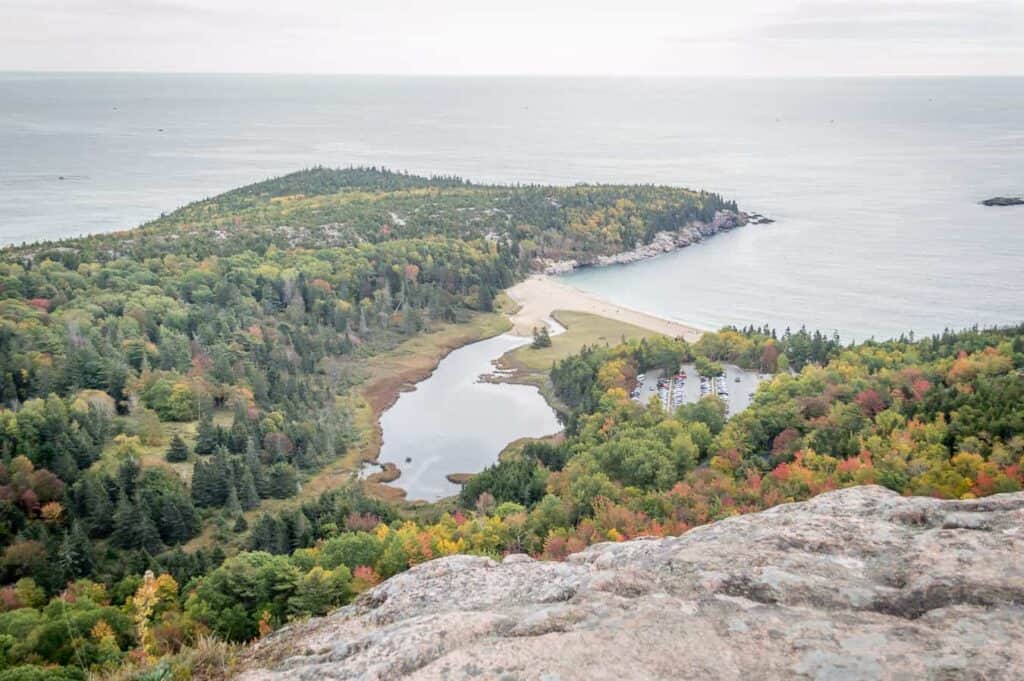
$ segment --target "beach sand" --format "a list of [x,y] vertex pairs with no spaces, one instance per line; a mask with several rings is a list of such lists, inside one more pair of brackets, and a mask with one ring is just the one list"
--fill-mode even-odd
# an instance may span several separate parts
[[703,330],[618,305],[582,291],[545,275],[535,275],[506,290],[507,295],[519,305],[520,309],[510,317],[514,327],[511,333],[524,336],[531,336],[533,328],[543,326],[554,310],[567,310],[584,312],[602,316],[638,326],[674,337],[682,337],[688,341],[696,341],[703,334]]

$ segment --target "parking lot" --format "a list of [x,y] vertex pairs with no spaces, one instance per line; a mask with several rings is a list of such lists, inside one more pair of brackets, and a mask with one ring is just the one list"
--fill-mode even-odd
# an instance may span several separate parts
[[672,411],[684,404],[693,403],[705,396],[714,395],[726,403],[728,415],[739,413],[748,407],[759,383],[771,377],[746,370],[734,365],[724,365],[725,373],[718,377],[700,377],[694,364],[683,364],[677,374],[666,376],[661,370],[655,369],[642,375],[632,396],[634,400],[647,404],[652,397],[657,397],[668,411]]

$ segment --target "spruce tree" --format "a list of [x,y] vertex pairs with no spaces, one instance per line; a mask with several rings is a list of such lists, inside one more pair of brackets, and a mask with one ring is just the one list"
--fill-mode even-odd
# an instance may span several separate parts
[[294,496],[297,492],[297,487],[298,481],[296,471],[294,467],[284,462],[279,462],[270,467],[268,474],[268,491],[270,497],[282,499]]
[[117,547],[127,549],[141,549],[151,553],[155,553],[161,550],[163,546],[158,530],[151,519],[142,511],[138,505],[122,493],[121,497],[114,515],[114,531],[110,541]]
[[531,347],[534,349],[538,349],[550,347],[552,343],[548,330],[546,326],[539,327],[541,328],[534,327],[533,332],[533,341]]
[[113,517],[113,532],[111,536],[111,544],[121,548],[133,548],[133,532],[142,519],[137,508],[123,491],[119,498]]
[[90,575],[95,567],[95,560],[91,543],[83,527],[82,523],[76,520],[72,524],[71,530],[65,534],[58,551],[59,562],[65,573],[66,578],[71,580]]
[[229,490],[227,499],[224,506],[226,514],[230,517],[234,517],[241,516],[243,510],[239,500],[239,496],[237,492],[236,488],[233,484]]
[[148,516],[143,515],[142,522],[137,535],[137,539],[139,547],[149,553],[154,555],[160,552],[165,548],[155,524]]
[[86,525],[85,529],[91,537],[103,537],[109,535],[113,528],[112,522],[114,507],[106,488],[95,473],[87,472],[75,486],[74,491],[75,502],[80,510],[80,516]]
[[189,452],[188,446],[180,436],[175,434],[172,439],[165,456],[168,462],[184,462],[188,460]]
[[248,421],[248,415],[244,403],[240,402],[236,406],[232,425],[228,433],[227,442],[229,449],[234,453],[244,453],[248,442],[250,438],[250,429]]
[[213,453],[220,443],[220,430],[213,422],[211,414],[207,413],[200,420],[197,430],[197,437],[194,449],[196,453],[205,455]]
[[202,460],[197,460],[194,466],[191,484],[191,496],[194,504],[199,507],[207,507],[213,505],[212,500],[213,494],[211,490],[212,482],[212,472],[210,471],[211,465]]
[[287,527],[280,520],[268,514],[263,514],[257,520],[249,536],[249,550],[264,551],[276,554],[288,553]]
[[247,465],[243,470],[237,486],[238,497],[242,510],[250,510],[256,507],[259,503],[260,499],[257,490],[254,477],[250,468]]
[[119,467],[117,473],[117,482],[118,486],[123,493],[129,497],[134,497],[135,492],[136,480],[141,469],[138,463],[133,457],[129,457],[122,462]]
[[168,500],[163,503],[157,521],[157,528],[163,542],[173,546],[184,542],[192,536],[190,530],[177,505]]

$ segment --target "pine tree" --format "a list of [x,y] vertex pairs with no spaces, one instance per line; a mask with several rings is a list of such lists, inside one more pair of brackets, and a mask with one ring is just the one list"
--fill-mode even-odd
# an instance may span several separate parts
[[188,460],[189,454],[189,450],[187,445],[179,435],[175,434],[171,441],[165,457],[168,462],[184,462]]

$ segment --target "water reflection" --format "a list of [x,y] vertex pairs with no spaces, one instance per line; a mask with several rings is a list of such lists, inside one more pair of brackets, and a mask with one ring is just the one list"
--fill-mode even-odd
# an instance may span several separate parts
[[445,479],[449,473],[475,473],[495,462],[500,451],[512,440],[529,436],[539,437],[555,433],[561,428],[553,411],[534,387],[480,382],[478,377],[493,370],[491,362],[510,350],[530,342],[528,338],[502,335],[457,349],[443,360],[431,376],[418,384],[414,391],[402,394],[396,404],[382,415],[383,444],[378,462],[396,464],[403,473],[392,484],[405,490],[408,499],[432,501],[458,493],[459,487]]

